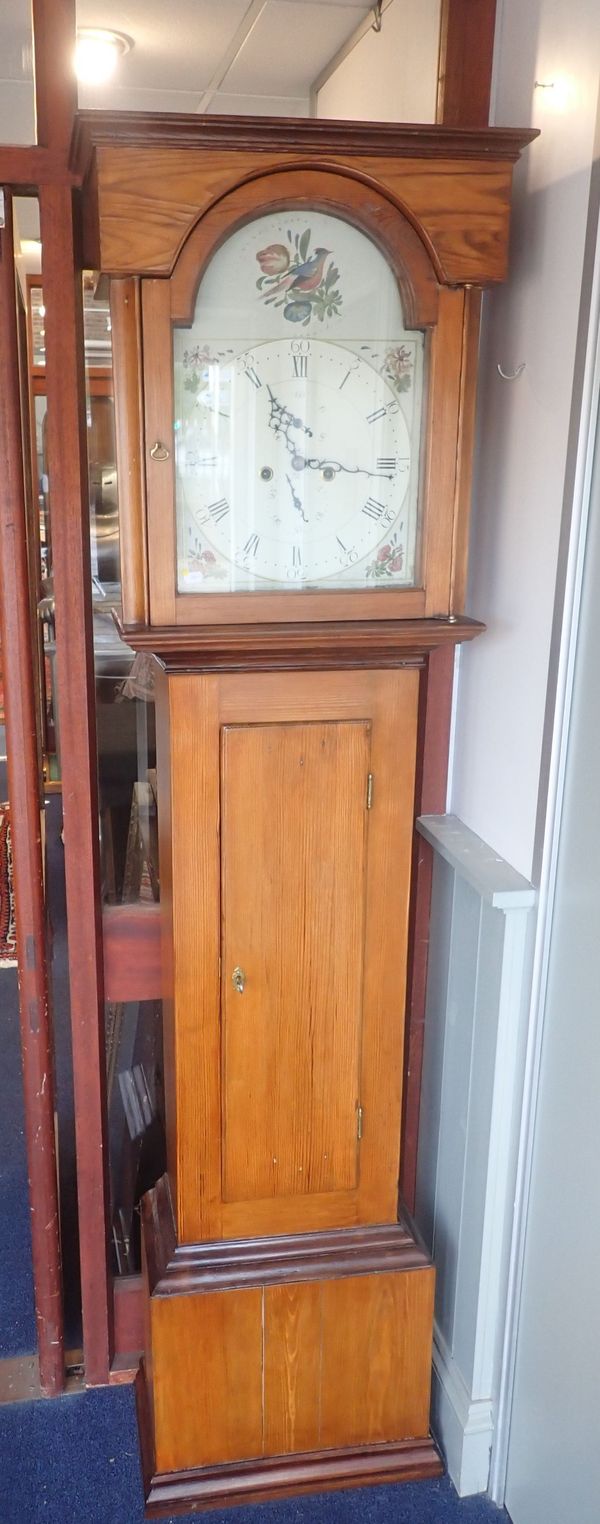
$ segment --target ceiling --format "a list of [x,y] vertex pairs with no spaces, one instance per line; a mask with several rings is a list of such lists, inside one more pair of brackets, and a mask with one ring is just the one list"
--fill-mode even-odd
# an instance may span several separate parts
[[[374,6],[363,0],[171,0],[77,0],[77,21],[80,26],[105,26],[125,33],[134,41],[131,51],[120,61],[118,76],[103,88],[80,87],[80,105],[110,109],[296,115],[308,115],[311,85]],[[26,143],[34,140],[34,119],[30,0],[6,0],[0,7],[0,141]]]

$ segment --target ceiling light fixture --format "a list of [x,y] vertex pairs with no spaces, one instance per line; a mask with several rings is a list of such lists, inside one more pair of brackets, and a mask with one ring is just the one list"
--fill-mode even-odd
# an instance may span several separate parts
[[112,77],[120,58],[130,51],[133,45],[132,39],[121,33],[104,29],[87,27],[78,29],[75,58],[75,71],[79,82],[91,85],[100,85],[105,83]]

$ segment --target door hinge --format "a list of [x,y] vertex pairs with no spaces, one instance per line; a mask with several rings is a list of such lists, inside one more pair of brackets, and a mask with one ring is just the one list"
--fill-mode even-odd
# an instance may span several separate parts
[[358,1141],[362,1141],[363,1131],[363,1109],[361,1105],[357,1105],[357,1137]]
[[369,773],[367,777],[366,804],[367,811],[372,808],[373,800],[373,790],[374,778],[372,773]]

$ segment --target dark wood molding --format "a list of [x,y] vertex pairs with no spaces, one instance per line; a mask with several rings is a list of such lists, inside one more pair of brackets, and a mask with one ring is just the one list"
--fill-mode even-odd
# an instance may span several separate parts
[[176,1296],[293,1282],[300,1282],[395,1271],[421,1270],[430,1266],[431,1260],[412,1227],[405,1222],[247,1239],[177,1245],[168,1177],[166,1175],[141,1199],[142,1223],[149,1292],[153,1297]]
[[276,1500],[318,1491],[419,1479],[441,1475],[444,1467],[431,1437],[423,1439],[409,1439],[394,1443],[252,1460],[202,1469],[152,1475],[146,1502],[146,1515],[152,1517],[267,1500]]
[[159,904],[141,904],[105,905],[102,916],[105,994],[107,1001],[120,1002],[160,999],[162,994],[161,927],[161,910]]
[[272,152],[318,153],[326,157],[340,153],[349,156],[368,154],[389,157],[475,159],[516,162],[523,148],[537,135],[536,129],[426,124],[403,124],[305,118],[228,116],[200,116],[193,114],[87,111],[77,113],[71,146],[70,166],[76,176],[86,176],[95,150],[108,147],[179,148],[185,147]]
[[116,620],[123,639],[136,650],[148,651],[157,656],[167,671],[204,671],[208,672],[396,667],[400,665],[420,663],[429,651],[475,638],[485,629],[483,623],[464,616],[453,619],[376,620],[278,625],[137,627],[123,626]]

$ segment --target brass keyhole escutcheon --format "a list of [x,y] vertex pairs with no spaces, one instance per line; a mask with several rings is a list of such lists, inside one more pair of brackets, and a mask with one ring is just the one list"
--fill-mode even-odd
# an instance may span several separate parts
[[246,976],[244,971],[241,967],[236,966],[232,974],[232,982],[237,992],[242,994],[244,990],[246,981]]
[[153,460],[166,460],[170,458],[170,453],[166,446],[161,441],[157,440],[151,448],[150,451],[150,455]]

